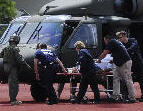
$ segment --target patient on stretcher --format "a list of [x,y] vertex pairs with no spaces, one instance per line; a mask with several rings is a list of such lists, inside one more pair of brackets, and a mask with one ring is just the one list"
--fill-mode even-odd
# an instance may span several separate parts
[[[100,74],[100,73],[112,71],[113,67],[112,60],[113,60],[113,56],[112,58],[110,54],[106,54],[108,55],[100,62],[102,63],[96,63],[96,59],[95,62],[95,63],[98,68],[99,69],[97,73]],[[64,84],[66,83],[59,83],[57,87],[57,95],[59,99],[60,97],[60,96],[64,87]],[[70,73],[73,72],[71,73],[75,73],[79,72],[79,70],[80,66],[75,66],[77,67],[69,68],[68,68]],[[75,95],[76,91],[74,90],[76,90],[75,88],[72,92],[71,96],[70,94],[70,99],[72,99]],[[77,83],[73,83],[72,86],[75,87],[77,86]],[[98,80],[101,82],[103,81]]]
[[96,59],[95,62],[95,64],[98,66],[104,71],[109,72],[107,71],[112,71],[113,69],[113,57],[111,57],[111,54],[107,54],[105,58],[101,60],[101,63],[96,63]]

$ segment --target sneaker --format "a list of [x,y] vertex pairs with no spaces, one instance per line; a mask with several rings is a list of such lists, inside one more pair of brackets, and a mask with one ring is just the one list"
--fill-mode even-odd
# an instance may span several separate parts
[[77,97],[74,95],[70,95],[70,100],[75,99]]
[[75,99],[71,99],[70,102],[73,104],[87,104],[88,103],[88,99],[77,100],[76,97]]
[[136,100],[126,100],[125,103],[136,103]]
[[91,103],[96,104],[100,104],[100,101],[96,100],[95,100]]
[[13,106],[14,105],[18,105],[22,104],[22,101],[16,101],[18,100],[14,101],[13,101],[9,103]]
[[122,101],[122,99],[115,99],[112,98],[108,99],[108,102],[115,103],[121,103]]
[[87,96],[84,96],[82,100],[80,101],[84,104],[87,104],[89,100]]
[[75,99],[70,100],[71,103],[74,104],[80,104],[82,102],[80,101],[75,98]]
[[143,102],[143,97],[141,97],[140,99],[139,97],[139,102]]
[[58,104],[58,101],[48,101],[50,100],[44,102],[49,105]]
[[101,100],[99,97],[98,99],[94,99],[92,103],[94,104],[98,104],[102,101]]

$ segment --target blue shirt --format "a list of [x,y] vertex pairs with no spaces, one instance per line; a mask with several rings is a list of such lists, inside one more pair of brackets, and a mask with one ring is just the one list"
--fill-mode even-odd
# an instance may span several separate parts
[[41,63],[42,65],[46,65],[46,66],[50,64],[50,62],[55,62],[57,57],[51,50],[45,49],[38,49],[35,53],[34,58],[38,59]]
[[127,50],[123,44],[119,41],[115,39],[111,39],[107,45],[105,49],[105,50],[109,50],[112,54],[113,60],[113,62],[116,64],[114,65],[121,66],[129,60],[131,60],[131,59],[127,51]]
[[78,54],[78,60],[80,67],[80,72],[83,73],[87,73],[92,70],[96,72],[97,71],[101,69],[95,64],[95,63],[92,56],[91,56],[90,52],[86,49],[81,49]]

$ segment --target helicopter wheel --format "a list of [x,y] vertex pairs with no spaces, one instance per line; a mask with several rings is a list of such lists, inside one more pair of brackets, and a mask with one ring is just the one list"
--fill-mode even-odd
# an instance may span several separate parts
[[32,84],[30,88],[31,94],[34,99],[35,100],[39,102],[45,101],[47,97],[46,90],[44,86],[40,83],[38,82],[36,82]]

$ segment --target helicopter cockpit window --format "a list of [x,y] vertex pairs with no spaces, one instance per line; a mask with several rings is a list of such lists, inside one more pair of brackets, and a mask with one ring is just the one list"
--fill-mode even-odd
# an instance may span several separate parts
[[88,48],[96,48],[98,44],[97,35],[97,29],[96,24],[82,24],[77,31],[72,39],[69,44],[69,48],[74,48],[74,43],[77,41],[81,41],[85,43],[87,49]]
[[21,30],[24,25],[24,23],[14,23],[10,25],[11,26],[7,28],[6,33],[4,33],[0,40],[0,44],[3,43],[1,44],[6,44],[8,41],[11,35],[16,34],[18,34]]
[[37,27],[39,23],[40,22],[33,22],[35,23],[31,22],[29,24],[28,22],[22,31],[19,36],[20,36],[20,43],[25,44],[28,42],[29,38],[30,38]]
[[29,41],[29,43],[38,43],[40,42],[45,43],[50,46],[55,47],[59,46],[61,40],[63,28],[63,24],[61,23],[41,23],[36,30],[35,33],[34,33]]

